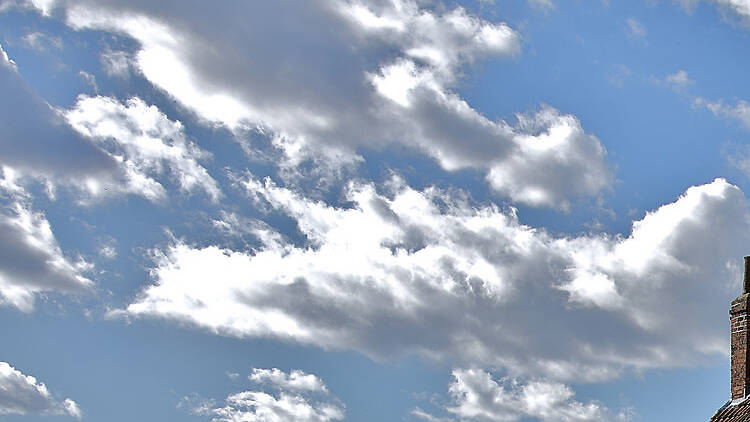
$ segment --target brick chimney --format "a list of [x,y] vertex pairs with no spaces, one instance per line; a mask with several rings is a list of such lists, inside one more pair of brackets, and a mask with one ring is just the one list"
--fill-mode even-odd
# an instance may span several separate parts
[[748,372],[748,307],[750,295],[750,256],[745,256],[744,261],[745,266],[742,295],[733,300],[730,307],[731,335],[731,396],[732,400],[742,399],[750,393],[750,387],[748,383],[750,379]]

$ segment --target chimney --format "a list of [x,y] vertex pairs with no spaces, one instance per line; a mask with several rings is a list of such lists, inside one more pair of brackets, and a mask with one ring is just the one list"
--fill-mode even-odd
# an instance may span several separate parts
[[730,309],[731,335],[731,396],[732,400],[743,399],[750,393],[748,371],[748,307],[750,287],[750,256],[745,256],[744,261],[745,266],[742,295],[732,301]]

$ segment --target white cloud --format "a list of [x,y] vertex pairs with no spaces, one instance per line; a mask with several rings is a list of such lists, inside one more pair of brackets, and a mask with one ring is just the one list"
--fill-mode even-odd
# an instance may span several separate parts
[[305,198],[272,182],[249,179],[245,186],[258,203],[292,217],[309,244],[297,247],[269,228],[258,238],[262,245],[252,253],[211,246],[194,247],[181,240],[159,252],[152,273],[154,284],[145,288],[127,308],[129,315],[158,317],[180,321],[218,333],[241,337],[271,337],[330,348],[355,350],[377,359],[414,354],[466,364],[504,367],[513,375],[542,376],[560,380],[600,380],[617,376],[622,370],[682,366],[725,354],[725,304],[737,288],[736,254],[749,240],[747,200],[739,189],[721,180],[688,189],[685,195],[635,221],[629,237],[598,235],[559,238],[520,223],[512,211],[489,205],[481,206],[434,188],[418,191],[392,181],[390,191],[378,193],[373,185],[351,183],[345,198],[353,205],[343,209]]
[[438,417],[429,413],[418,407],[416,407],[410,411],[410,414],[420,419],[424,420],[428,422],[453,422],[453,418],[443,417]]
[[673,0],[673,2],[679,4],[686,12],[691,13],[693,12],[700,1],[701,0]]
[[311,374],[307,374],[300,370],[292,370],[289,374],[276,368],[270,369],[266,369],[254,368],[248,378],[252,381],[259,383],[266,383],[283,390],[322,392],[326,392],[327,389],[323,382],[316,376]]
[[[722,101],[711,101],[701,97],[696,97],[693,102],[693,106],[709,109],[716,117],[734,120],[746,129],[750,131],[750,103],[744,100],[737,100],[734,105],[726,104]],[[750,177],[750,148],[736,145],[729,143],[725,145],[724,154],[729,164],[740,170],[746,175]]]
[[25,312],[33,310],[36,294],[43,292],[82,293],[91,288],[94,283],[83,275],[91,266],[80,258],[76,263],[64,255],[56,240],[49,223],[44,214],[33,210],[29,204],[28,195],[22,187],[15,182],[15,174],[12,169],[6,167],[0,169],[2,177],[0,181],[0,304],[13,306]]
[[746,0],[713,0],[720,8],[728,12],[734,14],[738,18],[745,24],[750,24],[750,1]]
[[[304,373],[300,371],[294,371],[288,374],[277,369],[270,370],[254,369],[251,379],[257,382],[268,382],[281,391],[274,395],[261,391],[244,391],[227,396],[225,407],[214,407],[213,401],[203,401],[198,406],[193,405],[192,413],[199,415],[211,416],[213,422],[251,421],[256,422],[326,422],[344,419],[344,408],[336,398],[317,396],[310,393],[327,393],[325,389],[321,390],[322,381],[314,375]],[[311,379],[315,380],[316,388],[308,388]],[[257,375],[257,379],[253,379],[253,375]]]
[[627,18],[626,22],[628,30],[628,34],[634,38],[637,38],[645,41],[647,36],[647,30],[645,26],[637,20],[633,18]]
[[11,59],[9,57],[6,52],[2,49],[2,45],[0,45],[0,66],[2,66],[8,69],[15,71],[17,70],[15,62]]
[[189,192],[197,188],[203,190],[215,201],[222,195],[216,182],[198,162],[200,158],[205,158],[208,154],[186,139],[183,126],[179,121],[171,121],[157,107],[148,105],[137,97],[131,98],[124,104],[113,98],[97,96],[93,97],[81,95],[72,109],[63,112],[71,126],[83,135],[94,140],[118,162],[126,172],[128,181],[126,186],[107,186],[92,185],[88,187],[96,193],[102,189],[121,190],[138,193],[152,200],[163,198],[166,194],[164,186],[153,178],[164,173],[166,167],[183,191]]
[[[361,149],[381,150],[397,143],[427,153],[448,171],[475,167],[487,173],[491,187],[514,200],[536,206],[567,208],[572,198],[597,194],[612,184],[612,174],[604,162],[604,149],[594,136],[586,134],[576,118],[545,106],[539,112],[521,116],[519,125],[490,120],[454,92],[464,68],[487,57],[512,56],[520,52],[520,35],[506,24],[486,21],[459,7],[447,10],[425,8],[413,0],[396,0],[389,2],[342,0],[301,2],[287,25],[267,25],[280,15],[290,16],[283,4],[245,3],[246,10],[226,10],[221,4],[207,11],[200,3],[179,3],[184,13],[170,13],[172,8],[160,5],[138,7],[115,0],[71,4],[66,10],[67,23],[75,28],[95,28],[126,34],[138,41],[141,47],[134,57],[134,64],[145,77],[209,123],[224,125],[238,132],[254,128],[270,137],[274,146],[284,153],[288,173],[307,160],[333,167],[357,163]],[[248,41],[273,38],[275,44]],[[547,168],[542,176],[536,169]]]
[[338,405],[327,403],[310,403],[305,397],[284,393],[280,393],[277,397],[263,392],[253,391],[244,391],[227,396],[225,407],[211,409],[210,414],[214,422],[252,421],[263,422],[326,422],[344,419],[344,411]]
[[13,8],[28,9],[35,9],[44,16],[47,17],[51,16],[57,2],[57,0],[0,0],[0,13]]
[[665,83],[671,86],[676,90],[679,91],[683,90],[694,83],[694,81],[690,79],[686,71],[680,70],[675,73],[666,76],[664,80]]
[[96,82],[96,79],[94,75],[88,72],[82,70],[78,72],[78,74],[82,81],[88,85],[93,91],[94,93],[98,93],[98,86]]
[[750,103],[744,100],[740,100],[735,103],[735,105],[729,105],[725,104],[721,101],[711,101],[700,97],[694,98],[694,105],[697,107],[704,107],[712,112],[715,116],[719,117],[730,118],[742,124],[746,129],[750,129]]
[[117,255],[116,242],[114,238],[110,238],[100,242],[100,244],[98,252],[100,256],[106,259],[114,259]]
[[[710,0],[710,3],[715,4],[722,13],[731,21],[736,21],[746,26],[750,26],[750,0]],[[672,0],[676,3],[680,4],[684,10],[690,13],[695,10],[696,6],[700,3],[700,0]]]
[[478,369],[458,369],[453,371],[453,380],[449,389],[454,404],[447,409],[463,421],[480,421],[503,422],[518,421],[525,418],[551,422],[618,421],[629,420],[628,413],[614,413],[600,403],[594,402],[583,403],[575,400],[573,391],[566,385],[554,382],[534,380],[525,383],[513,378],[493,379],[489,373]]
[[50,48],[57,49],[63,49],[63,43],[61,37],[51,36],[37,31],[29,33],[22,38],[22,41],[30,48],[40,51],[45,51]]
[[119,164],[105,152],[81,137],[67,124],[63,118],[32,90],[18,72],[15,64],[0,47],[0,90],[3,94],[0,100],[4,112],[0,114],[0,125],[3,129],[0,133],[0,164],[13,167],[18,173],[35,177],[59,184],[82,186],[94,181],[114,181],[120,179]]
[[25,415],[30,414],[65,414],[81,419],[81,412],[76,402],[68,398],[61,401],[54,397],[43,383],[39,382],[32,376],[26,375],[4,362],[0,362],[0,415],[9,414]]
[[218,185],[197,161],[209,156],[186,138],[181,123],[170,120],[154,106],[148,106],[141,99],[133,98],[122,104],[113,98],[80,96],[74,107],[69,110],[52,108],[32,90],[18,72],[12,61],[0,48],[0,89],[4,94],[0,99],[4,112],[0,114],[0,165],[10,166],[21,176],[28,176],[42,181],[48,185],[51,193],[58,184],[74,188],[83,202],[108,195],[129,193],[141,195],[151,200],[158,200],[166,197],[166,191],[158,177],[167,172],[185,193],[197,189],[204,190],[213,201],[221,196]]
[[106,74],[110,76],[124,78],[129,76],[131,69],[131,63],[132,59],[129,54],[123,51],[113,51],[108,49],[100,55],[100,62]]
[[533,7],[539,9],[539,10],[548,11],[555,8],[555,3],[551,0],[528,0],[529,4]]

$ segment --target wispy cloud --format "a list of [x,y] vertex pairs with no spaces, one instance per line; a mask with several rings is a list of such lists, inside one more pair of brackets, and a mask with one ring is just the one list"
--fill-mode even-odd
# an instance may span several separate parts
[[637,20],[633,18],[628,18],[626,21],[628,33],[630,36],[636,39],[639,39],[645,42],[647,39],[647,31],[646,27],[642,23]]

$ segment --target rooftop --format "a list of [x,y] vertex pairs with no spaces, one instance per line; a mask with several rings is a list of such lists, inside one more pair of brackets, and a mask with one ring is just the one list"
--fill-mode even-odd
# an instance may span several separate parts
[[745,397],[745,398],[733,401],[731,400],[724,404],[714,415],[709,422],[743,422],[750,421],[750,397]]

